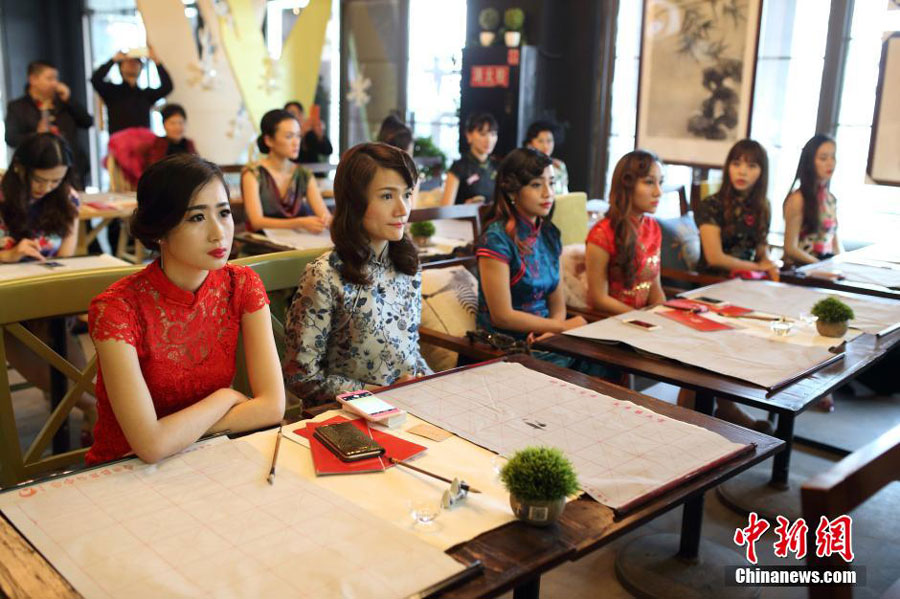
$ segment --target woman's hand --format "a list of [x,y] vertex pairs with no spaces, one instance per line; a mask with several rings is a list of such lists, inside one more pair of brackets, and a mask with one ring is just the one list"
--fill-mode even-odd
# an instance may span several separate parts
[[564,321],[563,326],[564,331],[583,326],[588,324],[584,317],[580,316],[575,316]]
[[310,232],[316,234],[320,233],[326,229],[328,225],[328,220],[326,217],[312,216],[307,217],[302,217],[298,220],[301,227]]
[[18,262],[25,257],[33,258],[42,262],[46,260],[40,251],[40,246],[37,240],[29,239],[22,239],[13,247],[7,250],[0,252],[0,261],[10,263]]

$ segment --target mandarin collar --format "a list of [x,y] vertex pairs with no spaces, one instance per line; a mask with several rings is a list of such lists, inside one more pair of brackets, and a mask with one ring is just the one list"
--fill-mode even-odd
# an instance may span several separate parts
[[537,217],[533,223],[524,217],[516,210],[515,213],[517,233],[523,235],[527,238],[536,238],[540,233],[543,221],[542,217]]
[[160,259],[158,258],[147,267],[147,277],[152,285],[163,297],[172,302],[189,306],[194,304],[197,300],[205,294],[206,289],[210,286],[213,275],[213,271],[209,271],[207,276],[197,291],[193,293],[180,288],[172,282],[164,272],[161,267]]

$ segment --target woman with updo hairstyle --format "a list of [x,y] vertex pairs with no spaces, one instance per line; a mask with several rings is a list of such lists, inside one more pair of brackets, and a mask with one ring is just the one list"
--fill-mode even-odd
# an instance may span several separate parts
[[661,230],[658,223],[649,215],[656,211],[662,192],[661,187],[663,179],[661,161],[653,154],[643,150],[635,150],[622,157],[615,167],[611,181],[610,208],[606,217],[593,226],[587,237],[585,254],[588,288],[588,300],[594,309],[609,314],[619,314],[664,302],[665,298],[660,279]]
[[280,109],[268,111],[263,117],[260,126],[261,132],[257,139],[257,146],[263,158],[244,166],[241,177],[241,187],[248,227],[256,231],[268,228],[302,229],[312,233],[321,233],[331,223],[331,215],[324,203],[313,175],[309,170],[293,161],[299,154],[301,141],[300,124],[290,112]]
[[838,222],[835,196],[831,193],[829,187],[836,164],[836,145],[834,139],[824,134],[817,134],[810,139],[802,149],[794,181],[783,205],[785,225],[784,254],[786,262],[800,265],[812,263],[829,258],[841,252],[842,247],[837,234]]
[[561,277],[560,267],[561,243],[559,230],[551,221],[555,198],[553,190],[554,175],[551,160],[547,155],[530,148],[518,148],[509,153],[499,166],[491,211],[477,249],[480,282],[478,328],[493,332],[501,332],[522,341],[532,334],[559,333],[586,323],[582,317],[566,319],[566,305],[563,287],[559,285]]
[[364,388],[372,389],[431,373],[420,353],[418,328],[421,317],[421,276],[416,248],[405,232],[418,173],[411,157],[400,149],[381,143],[364,143],[351,148],[341,158],[335,177],[335,213],[331,231],[334,248],[309,264],[300,279],[297,292],[287,314],[285,328],[286,353],[283,368],[286,386],[306,403],[319,404],[333,401],[337,394]]
[[[85,459],[88,464],[102,463],[133,453],[146,462],[155,462],[180,451],[208,432],[252,430],[275,424],[283,417],[285,400],[266,292],[258,275],[251,268],[227,263],[235,230],[224,176],[216,165],[191,154],[177,154],[165,158],[147,169],[137,185],[137,208],[130,222],[131,232],[146,246],[159,251],[159,257],[147,267],[116,282],[92,301],[89,312],[89,329],[99,360],[96,389],[99,413],[92,446]],[[243,338],[244,357],[253,394],[250,398],[230,387],[235,374],[238,334]]]

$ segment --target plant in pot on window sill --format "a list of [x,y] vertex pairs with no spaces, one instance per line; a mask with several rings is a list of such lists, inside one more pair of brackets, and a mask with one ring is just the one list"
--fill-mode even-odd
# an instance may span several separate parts
[[495,8],[489,7],[481,10],[479,14],[479,24],[482,30],[479,37],[481,45],[486,47],[492,45],[496,37],[496,33],[500,20],[499,12]]
[[516,517],[531,525],[540,526],[548,526],[557,520],[565,508],[566,498],[580,490],[575,472],[570,462],[559,449],[544,447],[529,447],[515,453],[501,470],[500,477],[504,485],[510,493],[510,504]]
[[518,8],[509,8],[504,13],[504,26],[505,24],[504,40],[507,47],[517,47],[521,44],[522,30],[525,18],[524,12]]
[[811,309],[811,314],[817,317],[816,326],[820,335],[830,337],[842,337],[847,331],[849,321],[856,317],[850,306],[835,297],[828,297],[817,302]]
[[430,245],[430,239],[436,231],[435,225],[430,221],[421,221],[410,224],[410,232],[413,237],[414,242],[420,247],[425,247]]

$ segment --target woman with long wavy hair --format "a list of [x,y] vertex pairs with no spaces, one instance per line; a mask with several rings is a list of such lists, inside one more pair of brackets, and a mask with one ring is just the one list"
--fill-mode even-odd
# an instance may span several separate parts
[[0,199],[0,262],[16,262],[28,258],[42,261],[49,257],[68,257],[74,253],[77,237],[78,200],[72,188],[73,157],[68,145],[63,139],[51,133],[39,133],[31,136],[16,149],[6,174],[3,178]]
[[404,230],[410,212],[412,195],[418,176],[414,162],[406,152],[383,143],[363,143],[348,150],[339,162],[334,183],[335,210],[331,231],[334,248],[307,265],[288,313],[285,326],[287,350],[283,365],[285,381],[289,390],[305,401],[316,404],[332,401],[338,394],[363,388],[375,388],[431,373],[420,353],[418,329],[421,313],[421,275],[416,248]]
[[836,199],[828,188],[836,165],[836,145],[834,139],[824,134],[817,134],[806,143],[802,150],[794,181],[783,205],[785,225],[784,251],[786,261],[799,264],[810,264],[828,258],[841,252],[842,248],[837,233],[837,220]]
[[655,212],[661,196],[662,170],[660,160],[649,151],[635,150],[622,157],[615,167],[611,183],[610,209],[606,217],[593,227],[587,237],[585,254],[588,288],[588,298],[594,309],[613,314],[619,314],[664,302],[665,298],[660,279],[660,261],[661,231],[658,223],[649,215]]

